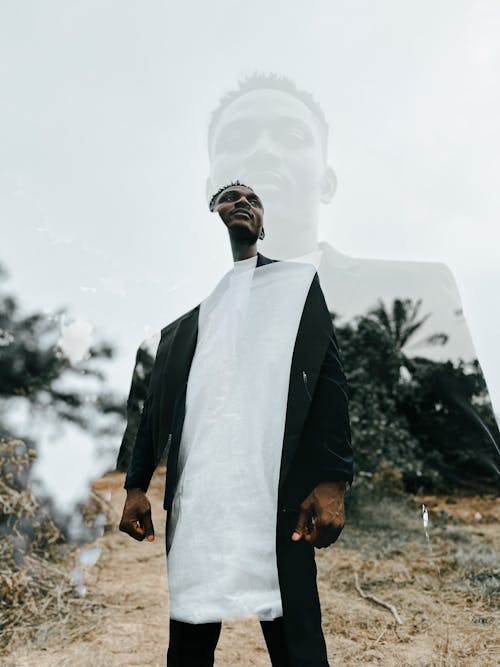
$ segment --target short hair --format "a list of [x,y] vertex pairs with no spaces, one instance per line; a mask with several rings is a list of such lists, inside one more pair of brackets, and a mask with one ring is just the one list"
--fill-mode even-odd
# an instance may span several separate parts
[[221,187],[211,198],[209,204],[209,208],[213,213],[215,201],[220,194],[227,189],[234,186],[241,186],[246,188],[254,192],[255,192],[251,187],[237,180],[226,185]]
[[321,107],[312,94],[307,91],[299,89],[290,78],[272,72],[268,74],[256,72],[242,80],[238,81],[238,88],[229,91],[220,98],[217,108],[213,111],[209,122],[208,133],[208,149],[211,153],[211,144],[216,127],[225,109],[233,102],[249,92],[265,89],[285,92],[303,103],[312,113],[319,129],[324,156],[327,156],[329,127],[324,113]]

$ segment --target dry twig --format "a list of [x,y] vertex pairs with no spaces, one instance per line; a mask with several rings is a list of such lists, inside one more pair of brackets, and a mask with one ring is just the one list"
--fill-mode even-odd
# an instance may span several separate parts
[[357,591],[363,599],[367,599],[389,610],[393,615],[396,621],[400,625],[404,624],[395,606],[382,600],[379,598],[370,594],[365,593],[361,588],[359,581],[358,573],[354,571],[355,586]]

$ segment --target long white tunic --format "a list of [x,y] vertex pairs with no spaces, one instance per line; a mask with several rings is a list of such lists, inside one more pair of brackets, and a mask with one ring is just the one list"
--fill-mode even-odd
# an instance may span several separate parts
[[316,268],[311,263],[279,262],[256,267],[256,256],[235,263],[208,298],[200,304],[197,344],[188,379],[185,418],[179,450],[179,478],[169,523],[167,567],[171,618],[192,623],[213,622],[256,614],[260,620],[271,620],[283,614],[277,570],[276,549],[277,496],[292,354],[305,301]]

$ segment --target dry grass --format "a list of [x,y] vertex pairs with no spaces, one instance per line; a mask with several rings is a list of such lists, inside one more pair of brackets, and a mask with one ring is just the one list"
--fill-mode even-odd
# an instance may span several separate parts
[[[409,498],[396,491],[389,497],[376,488],[355,488],[349,500],[348,524],[336,546],[316,552],[323,623],[331,666],[438,667],[489,667],[500,663],[494,644],[498,631],[498,553],[500,546],[500,502],[494,498]],[[23,648],[17,640],[4,655],[7,667],[164,667],[168,638],[168,602],[164,550],[164,514],[161,507],[164,484],[164,468],[153,479],[149,494],[153,507],[156,536],[154,543],[137,543],[116,529],[124,498],[123,474],[109,474],[94,485],[97,494],[111,493],[109,512],[113,513],[114,528],[98,540],[103,552],[96,566],[88,570],[86,584],[97,607],[88,610],[63,602],[68,613],[57,616],[57,606],[53,602],[46,610],[45,635],[28,631],[29,643]],[[224,623],[216,654],[217,667],[270,667],[265,646],[256,618]],[[403,622],[399,626],[392,612],[356,591],[356,572],[362,592],[394,606]],[[424,501],[430,512],[430,545],[425,538],[419,508]],[[75,633],[74,614],[79,617],[82,633]],[[50,576],[50,585],[56,588],[56,571]],[[24,614],[17,616],[20,623],[27,623]],[[47,595],[57,598],[52,589]]]
[[[436,497],[408,498],[396,491],[392,496],[384,496],[379,489],[366,487],[355,490],[356,496],[349,501],[353,510],[351,521],[336,548],[317,554],[319,587],[322,600],[333,601],[322,606],[332,665],[371,665],[437,667],[499,665],[498,643],[500,565],[498,557],[500,545],[500,502],[494,498],[452,498],[449,503]],[[399,626],[390,610],[361,597],[356,590],[357,577],[363,591],[395,607],[403,622]],[[422,502],[429,508],[429,544],[425,538],[421,514]],[[463,516],[473,520],[468,524]]]
[[43,643],[49,636],[55,641],[76,641],[98,626],[102,605],[95,595],[88,597],[77,594],[72,576],[71,556],[63,534],[53,521],[49,511],[29,490],[29,472],[36,453],[19,440],[0,440],[0,529],[2,538],[0,542],[0,649],[26,642]]

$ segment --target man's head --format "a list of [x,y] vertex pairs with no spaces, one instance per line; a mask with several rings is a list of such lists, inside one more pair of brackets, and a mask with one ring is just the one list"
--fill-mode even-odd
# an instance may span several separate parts
[[208,135],[210,162],[210,175],[207,186],[210,193],[236,176],[240,181],[251,182],[263,197],[266,204],[266,219],[269,235],[277,254],[285,255],[287,244],[301,245],[305,253],[317,244],[318,207],[320,202],[328,203],[335,192],[336,181],[333,171],[326,163],[328,135],[328,126],[321,109],[309,93],[300,90],[288,79],[274,75],[259,75],[251,77],[240,83],[238,89],[227,94],[213,114]]
[[217,212],[226,226],[232,241],[236,241],[246,244],[251,245],[264,238],[263,217],[264,211],[262,201],[252,188],[236,181],[220,188],[211,198],[209,207],[212,212]]

